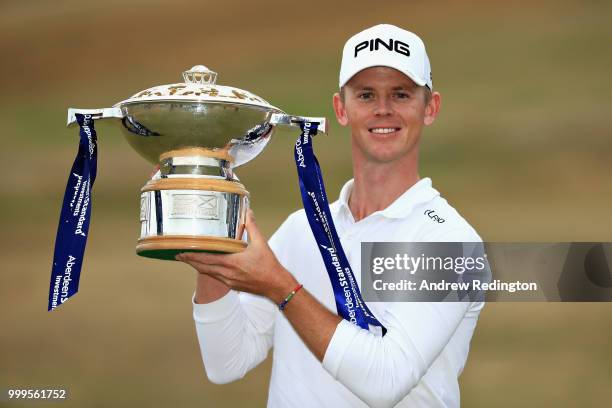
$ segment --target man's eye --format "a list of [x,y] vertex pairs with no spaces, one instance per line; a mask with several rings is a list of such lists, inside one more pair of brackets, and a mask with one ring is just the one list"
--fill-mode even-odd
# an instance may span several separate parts
[[396,98],[401,99],[405,99],[410,98],[410,94],[403,92],[396,92],[395,95]]
[[365,100],[372,99],[373,97],[373,93],[371,92],[363,92],[358,94],[358,98],[361,99]]

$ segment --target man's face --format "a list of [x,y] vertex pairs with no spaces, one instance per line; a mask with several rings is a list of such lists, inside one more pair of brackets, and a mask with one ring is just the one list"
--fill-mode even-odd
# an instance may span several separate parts
[[351,128],[354,160],[363,160],[374,163],[387,163],[399,160],[418,160],[418,143],[424,126],[432,124],[439,109],[440,96],[437,92],[433,93],[430,101],[426,103],[425,91],[404,74],[394,69],[386,67],[372,67],[359,72],[344,86],[344,98],[334,94],[334,107],[338,122]]

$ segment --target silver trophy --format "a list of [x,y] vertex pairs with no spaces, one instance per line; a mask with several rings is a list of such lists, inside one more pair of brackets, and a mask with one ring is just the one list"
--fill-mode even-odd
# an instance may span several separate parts
[[76,122],[75,113],[91,114],[93,119],[120,118],[122,132],[129,144],[145,159],[160,167],[141,190],[140,213],[141,231],[135,251],[142,256],[161,259],[173,259],[178,252],[195,251],[230,253],[243,250],[247,246],[244,227],[246,212],[249,206],[249,193],[234,172],[235,168],[255,158],[269,142],[276,125],[298,126],[303,121],[318,122],[320,131],[326,132],[326,119],[288,115],[262,98],[244,90],[216,84],[217,74],[202,65],[198,65],[183,73],[184,82],[153,87],[137,93],[131,97],[105,109],[68,109],[68,126]]

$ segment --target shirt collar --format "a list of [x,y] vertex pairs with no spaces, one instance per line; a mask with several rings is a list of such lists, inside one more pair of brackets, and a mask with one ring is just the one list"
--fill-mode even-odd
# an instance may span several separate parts
[[[381,215],[387,218],[406,218],[416,205],[417,205],[431,200],[440,194],[437,190],[432,187],[432,183],[430,177],[421,179],[407,190],[385,209],[372,213]],[[345,183],[341,190],[338,202],[338,211],[346,211],[352,218],[348,202],[354,183],[354,178]]]

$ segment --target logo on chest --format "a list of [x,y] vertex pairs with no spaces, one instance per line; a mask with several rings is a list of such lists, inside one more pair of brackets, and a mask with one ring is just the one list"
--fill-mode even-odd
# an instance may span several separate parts
[[423,213],[426,215],[432,220],[438,223],[444,223],[445,221],[446,220],[442,218],[437,215],[434,210],[427,210]]

